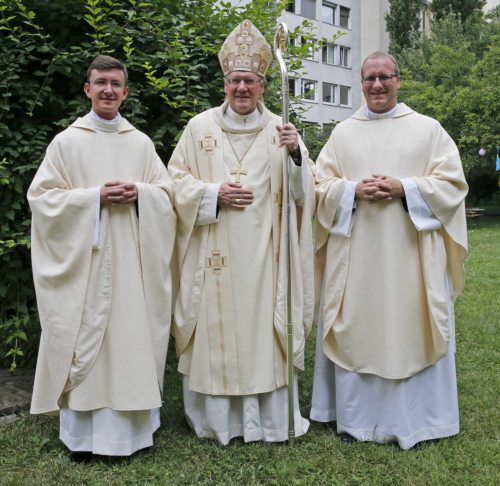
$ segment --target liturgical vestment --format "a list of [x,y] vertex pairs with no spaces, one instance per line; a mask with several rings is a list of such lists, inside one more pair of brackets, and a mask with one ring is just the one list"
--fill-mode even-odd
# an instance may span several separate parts
[[[286,426],[271,423],[241,424],[249,418],[242,417],[231,423],[230,415],[242,413],[233,409],[245,407],[245,397],[258,400],[275,392],[286,384],[285,287],[283,188],[283,149],[279,147],[276,126],[281,121],[261,104],[251,116],[239,116],[226,104],[203,113],[189,121],[168,165],[174,186],[175,207],[178,215],[177,249],[180,272],[180,284],[175,306],[173,329],[179,358],[179,371],[184,375],[186,415],[198,435],[216,438],[224,444],[239,434],[247,440],[286,440]],[[294,362],[297,369],[303,369],[305,339],[312,323],[313,295],[311,218],[314,209],[313,170],[301,141],[302,166],[294,166],[291,226],[294,339]],[[239,181],[254,192],[254,202],[243,210],[216,208],[211,219],[200,217],[200,206],[210,191],[210,187],[228,181]],[[200,401],[220,403],[213,415],[227,416],[215,425],[210,425],[211,419],[190,411],[191,405]],[[297,436],[307,431],[307,422],[296,414]],[[280,417],[286,417],[286,400],[280,400]]]
[[[457,147],[437,121],[417,113],[401,102],[390,116],[369,119],[365,107],[336,127],[317,160],[317,281],[320,297],[318,342],[311,418],[321,421],[337,420],[338,432],[347,432],[359,440],[398,441],[404,449],[420,441],[458,433],[458,413],[454,361],[453,302],[464,286],[463,266],[467,248],[464,202],[467,188]],[[402,180],[407,200],[388,200],[371,204],[361,200],[354,201],[355,184],[373,174],[384,174]],[[338,231],[342,218],[347,218],[346,229]],[[451,390],[442,398],[440,390],[445,388]],[[344,205],[349,198],[346,217]]]
[[[65,414],[61,416],[61,437],[64,441],[64,424],[68,424],[68,413],[100,412],[101,417],[108,414],[103,423],[110,423],[110,416],[137,412],[150,421],[150,411],[160,407],[164,370],[170,326],[172,289],[170,263],[174,243],[175,217],[171,202],[172,194],[170,179],[149,138],[121,117],[118,123],[108,123],[91,112],[55,137],[29,189],[28,197],[32,213],[32,258],[34,279],[42,330],[31,411],[35,413],[56,413],[62,408]],[[117,180],[135,183],[138,189],[138,204],[100,205],[100,185]],[[98,454],[127,455],[137,448],[125,442],[114,450],[106,441],[107,430],[100,447],[96,438],[90,450],[75,439],[75,450],[89,450]]]

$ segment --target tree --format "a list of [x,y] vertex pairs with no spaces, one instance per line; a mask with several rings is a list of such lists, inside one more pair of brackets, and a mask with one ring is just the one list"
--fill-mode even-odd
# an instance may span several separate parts
[[441,19],[450,13],[454,13],[460,16],[463,21],[467,20],[471,15],[480,13],[486,2],[485,0],[432,0],[431,9],[434,13],[436,19]]
[[412,35],[419,31],[420,23],[420,13],[422,9],[422,0],[389,0],[390,8],[385,17],[386,23],[386,29],[390,37],[390,52],[396,54],[403,48],[410,46]]
[[[451,13],[433,23],[431,38],[421,37],[417,45],[402,51],[398,59],[403,72],[400,94],[400,99],[418,111],[438,119],[458,145],[461,155],[467,180],[470,186],[469,201],[476,201],[488,197],[498,190],[495,168],[496,147],[500,145],[498,113],[499,109],[500,89],[498,82],[498,61],[500,54],[500,6],[489,17],[471,16],[464,23],[457,14]],[[487,151],[483,158],[478,153],[481,147]]]

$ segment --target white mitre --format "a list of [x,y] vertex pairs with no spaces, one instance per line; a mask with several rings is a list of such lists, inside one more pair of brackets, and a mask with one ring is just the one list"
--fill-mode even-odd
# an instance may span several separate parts
[[270,46],[260,31],[254,26],[250,20],[244,20],[230,33],[224,42],[218,56],[219,60],[224,76],[235,70],[240,71],[248,71],[253,72],[258,75],[264,77],[267,70],[272,60],[272,51]]

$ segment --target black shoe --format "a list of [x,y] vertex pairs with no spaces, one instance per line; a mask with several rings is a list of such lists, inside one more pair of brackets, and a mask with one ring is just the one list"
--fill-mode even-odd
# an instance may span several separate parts
[[351,435],[347,433],[344,432],[340,434],[340,441],[345,444],[347,444],[352,443],[357,441],[358,440]]
[[88,462],[92,459],[93,455],[92,452],[88,451],[71,451],[70,453],[70,457],[72,461],[80,463],[84,463]]

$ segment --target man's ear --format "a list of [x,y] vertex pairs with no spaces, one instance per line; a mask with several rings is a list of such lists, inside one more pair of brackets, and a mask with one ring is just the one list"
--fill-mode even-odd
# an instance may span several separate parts
[[83,90],[85,94],[89,99],[91,98],[90,91],[90,87],[89,83],[85,83],[83,87]]

